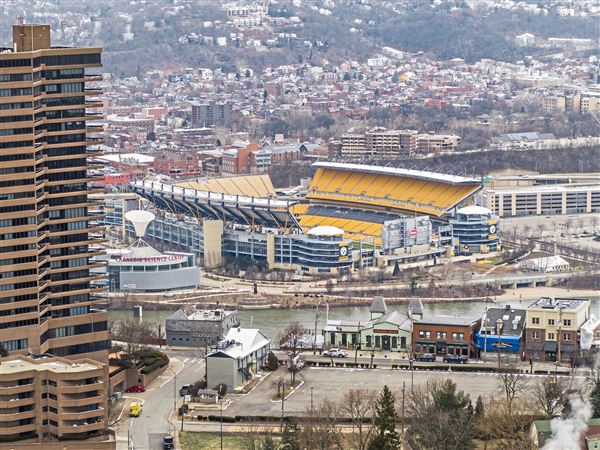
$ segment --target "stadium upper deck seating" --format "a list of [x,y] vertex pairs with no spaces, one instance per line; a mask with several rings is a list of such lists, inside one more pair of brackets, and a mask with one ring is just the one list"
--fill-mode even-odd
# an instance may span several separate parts
[[307,198],[311,200],[323,200],[329,203],[344,205],[355,204],[376,206],[388,210],[411,211],[439,217],[458,204],[475,193],[480,189],[480,183],[477,179],[420,171],[348,164],[326,163],[316,163],[317,170],[307,193]]
[[247,175],[225,178],[218,178],[212,179],[202,182],[190,181],[177,184],[177,186],[206,192],[221,193],[232,195],[241,195],[259,197],[266,197],[275,195],[275,190],[268,175]]

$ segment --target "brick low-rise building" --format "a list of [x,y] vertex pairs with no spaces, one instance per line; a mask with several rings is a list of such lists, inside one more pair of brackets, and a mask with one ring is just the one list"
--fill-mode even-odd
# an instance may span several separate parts
[[447,316],[437,315],[435,316],[427,317],[414,321],[412,334],[413,354],[419,354],[430,353],[436,355],[443,356],[449,354],[454,354],[466,356],[475,356],[474,334],[479,330],[480,323],[480,319],[461,316]]
[[157,173],[173,176],[181,176],[188,177],[197,176],[201,174],[200,160],[196,152],[189,151],[187,152],[165,152],[157,154],[153,162],[154,171]]

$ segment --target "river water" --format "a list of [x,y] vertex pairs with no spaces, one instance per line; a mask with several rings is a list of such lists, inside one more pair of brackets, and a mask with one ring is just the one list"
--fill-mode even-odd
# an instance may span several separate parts
[[[239,310],[238,315],[242,327],[253,328],[258,328],[272,339],[276,338],[280,332],[290,323],[296,321],[309,329],[314,329],[315,323],[315,308],[311,309],[277,309],[255,310]],[[487,307],[501,307],[508,303],[514,308],[524,309],[534,301],[529,300],[525,301],[514,301],[498,303],[474,302],[452,302],[424,303],[424,315],[456,315],[475,318],[481,317]],[[329,308],[329,319],[368,320],[370,315],[367,307],[348,306],[344,307]],[[145,310],[143,314],[143,320],[155,323],[164,323],[166,319],[173,311],[155,311]],[[109,320],[125,320],[134,318],[132,311],[120,310],[109,310]],[[600,317],[600,297],[592,298],[591,311],[596,317]],[[318,329],[322,329],[326,321],[326,313],[322,304],[319,308],[320,317],[318,323]],[[396,310],[407,313],[407,304],[400,305],[388,305],[388,311]]]

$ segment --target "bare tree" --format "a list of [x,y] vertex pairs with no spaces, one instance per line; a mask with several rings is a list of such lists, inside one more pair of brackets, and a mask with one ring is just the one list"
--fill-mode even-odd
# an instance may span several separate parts
[[337,426],[340,414],[340,410],[339,405],[326,399],[315,409],[307,408],[307,417],[303,426],[300,438],[303,448],[314,450],[320,450],[339,449],[344,448],[344,440],[341,431]]
[[149,347],[153,342],[155,338],[155,331],[151,325],[145,322],[137,322],[133,320],[129,320],[125,321],[121,321],[115,328],[114,335],[115,339],[123,341],[126,343],[126,352],[133,357],[131,362],[135,364],[135,355],[141,351]]
[[499,376],[499,385],[498,389],[502,395],[507,411],[508,415],[512,415],[513,411],[514,403],[516,397],[525,391],[527,387],[525,378],[520,375],[515,363],[512,361],[508,361],[504,360],[503,369],[504,370]]
[[242,448],[245,450],[261,450],[267,448],[265,445],[266,436],[271,436],[274,431],[264,426],[265,425],[256,422],[248,421],[242,425],[241,438]]
[[531,421],[530,417],[520,412],[508,413],[508,409],[505,404],[499,404],[491,398],[490,403],[496,406],[488,411],[483,419],[478,420],[476,430],[478,437],[484,439],[484,450],[486,450],[489,440],[494,441],[494,449],[503,450],[534,450],[538,448],[532,441],[529,430]]
[[272,386],[276,389],[277,389],[277,398],[280,398],[285,395],[285,389],[287,382],[284,377],[280,377],[278,378],[272,382]]
[[354,446],[357,450],[362,450],[366,449],[373,429],[371,421],[374,413],[374,408],[376,395],[373,391],[366,389],[350,389],[344,396],[342,406],[342,410],[351,420],[353,425],[356,429],[356,433],[353,432]]
[[545,377],[532,387],[531,392],[531,397],[533,401],[532,408],[534,412],[550,418],[558,416],[561,412],[564,405],[568,397],[568,389],[566,384],[561,379],[554,377]]
[[289,358],[289,366],[291,374],[291,378],[292,386],[295,386],[296,364],[297,357],[306,349],[306,345],[305,338],[308,333],[306,329],[298,322],[295,322],[288,325],[279,335],[279,342],[280,348],[285,350]]

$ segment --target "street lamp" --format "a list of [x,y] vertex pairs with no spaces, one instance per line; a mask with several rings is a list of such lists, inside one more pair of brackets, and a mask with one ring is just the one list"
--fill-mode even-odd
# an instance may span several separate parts
[[[284,406],[286,394],[285,391],[285,384],[284,382],[282,395],[281,400],[282,398],[281,408],[281,415],[280,432],[283,433],[283,429],[284,413]],[[311,415],[312,413],[312,407],[311,409]]]
[[[173,373],[173,411],[175,415],[177,412],[176,406],[177,402],[177,385],[176,378],[177,374],[173,368],[169,366],[167,366],[169,370]],[[175,421],[173,424],[173,431],[175,434]]]
[[497,319],[497,330],[498,336],[497,345],[498,365],[498,369],[500,369],[501,363],[501,356],[500,352],[501,348],[501,336],[503,325],[504,323],[502,319]]
[[483,321],[484,329],[484,361],[485,361],[487,354],[487,339],[488,331],[487,326],[489,323],[489,317],[488,319],[487,314],[486,312],[486,316]]
[[223,450],[223,404],[223,398],[221,398],[220,401],[220,449]]

